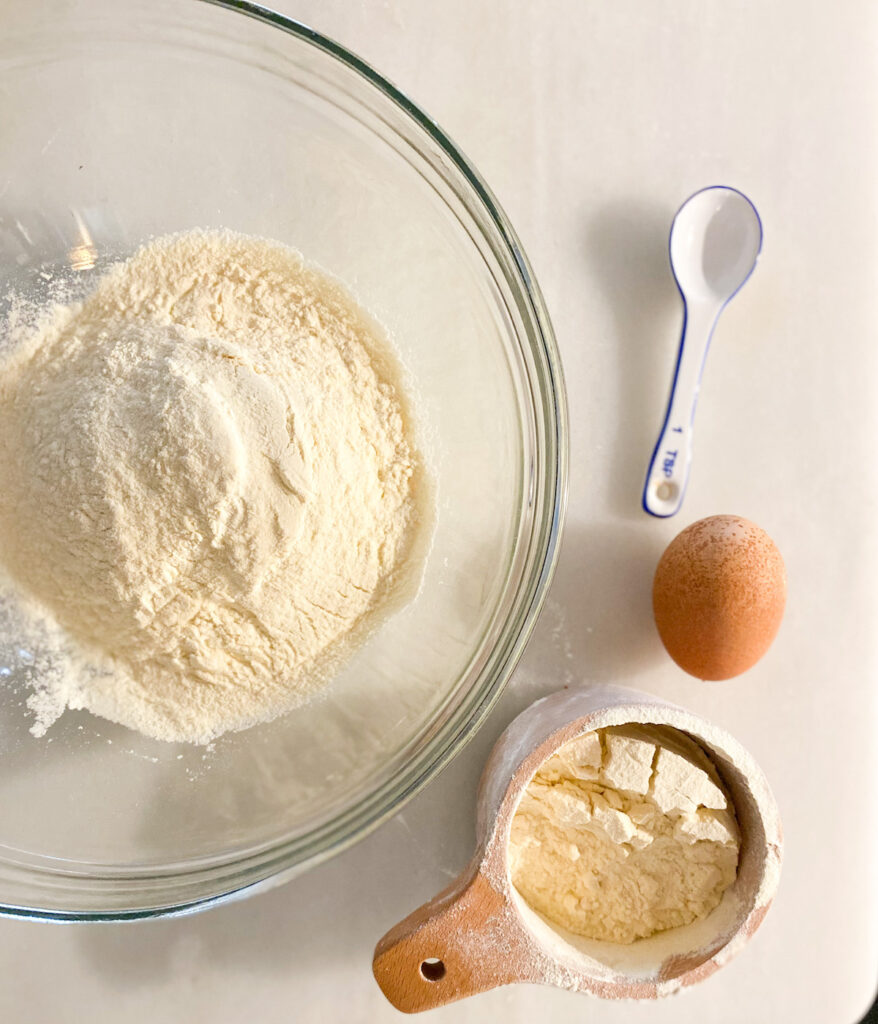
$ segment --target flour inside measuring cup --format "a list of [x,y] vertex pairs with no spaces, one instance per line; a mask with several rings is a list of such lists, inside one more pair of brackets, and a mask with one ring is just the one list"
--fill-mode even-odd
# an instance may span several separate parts
[[737,875],[739,834],[733,806],[707,756],[693,740],[667,727],[632,725],[590,731],[559,749],[541,768],[528,786],[513,819],[509,850],[510,875],[525,901],[551,921],[577,935],[608,942],[627,943],[700,920],[716,907]]

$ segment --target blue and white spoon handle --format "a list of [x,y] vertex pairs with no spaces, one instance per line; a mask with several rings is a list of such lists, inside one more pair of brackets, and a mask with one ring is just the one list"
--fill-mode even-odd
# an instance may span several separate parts
[[684,322],[665,419],[649,465],[642,498],[644,510],[657,517],[668,517],[674,515],[682,504],[689,476],[692,453],[693,423],[702,374],[713,330],[722,307],[711,304],[684,305]]

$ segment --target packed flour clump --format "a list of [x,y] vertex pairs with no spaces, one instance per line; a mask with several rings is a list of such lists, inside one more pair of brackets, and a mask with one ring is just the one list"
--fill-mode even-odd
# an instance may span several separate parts
[[565,745],[541,767],[525,791],[512,822],[509,855],[511,879],[526,901],[549,920],[580,936],[624,944],[693,922],[711,913],[736,877],[739,851],[739,833],[733,806],[707,756],[693,740],[670,728],[632,725],[595,730]]
[[275,716],[307,700],[324,683],[330,668],[374,624],[376,613],[401,597],[413,580],[413,552],[429,519],[423,469],[414,446],[396,360],[377,329],[339,285],[282,245],[225,232],[192,232],[156,240],[110,271],[83,303],[60,308],[0,364],[0,559],[11,582],[67,633],[81,670],[48,674],[33,702],[39,733],[65,705],[89,710],[159,739],[201,742]]

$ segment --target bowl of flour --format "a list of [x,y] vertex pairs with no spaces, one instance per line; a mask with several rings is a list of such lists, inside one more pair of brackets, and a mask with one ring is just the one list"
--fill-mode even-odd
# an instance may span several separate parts
[[204,906],[288,877],[367,834],[445,765],[484,719],[526,644],[554,568],[566,481],[566,415],[561,371],[548,317],[521,245],[484,183],[437,125],[364,62],[313,31],[258,8],[224,4],[95,0],[84,15],[50,0],[51,18],[24,7],[10,15],[0,45],[0,102],[10,157],[0,175],[0,745],[0,912],[61,919],[151,916]]
[[5,604],[14,608],[32,647],[42,643],[44,671],[32,679],[31,734],[41,738],[67,709],[84,709],[152,739],[203,745],[302,706],[319,694],[347,653],[415,592],[433,521],[429,477],[414,441],[403,381],[389,345],[340,285],[281,245],[230,233],[194,231],[154,240],[104,274],[83,302],[52,306],[35,325],[9,331],[9,354],[0,364],[0,548]]

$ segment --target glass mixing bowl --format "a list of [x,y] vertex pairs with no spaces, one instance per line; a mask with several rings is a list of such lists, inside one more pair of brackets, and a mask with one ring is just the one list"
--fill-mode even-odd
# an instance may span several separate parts
[[440,770],[484,719],[507,679],[531,631],[554,565],[565,493],[567,436],[561,368],[548,317],[522,248],[489,190],[442,131],[400,92],[351,53],[311,30],[251,4],[197,0],[38,0],[5,8],[0,45],[0,119],[5,139],[0,185],[0,296],[12,289],[48,302],[48,278],[61,272],[85,293],[103,268],[150,237],[193,227],[223,227],[288,243],[341,279],[388,329],[409,376],[423,449],[436,485],[436,525],[419,595],[389,619],[343,669],[323,698],[270,724],[224,737],[208,749],[155,742],[83,712],[68,712],[41,740],[30,736],[25,684],[40,668],[40,651],[23,642],[8,613],[0,625],[0,913],[59,919],[120,919],[184,911],[279,880],[345,847],[384,820]]

